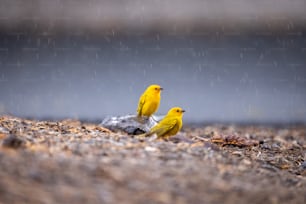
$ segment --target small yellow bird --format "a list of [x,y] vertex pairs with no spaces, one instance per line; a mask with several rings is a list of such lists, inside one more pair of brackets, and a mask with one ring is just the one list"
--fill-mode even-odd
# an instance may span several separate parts
[[139,101],[137,111],[137,116],[140,117],[144,116],[149,117],[156,112],[159,106],[160,102],[160,94],[163,89],[161,86],[154,84],[152,85],[150,85],[141,96],[139,99]]
[[165,117],[157,124],[153,127],[151,128],[150,132],[146,133],[145,136],[149,136],[153,134],[157,134],[158,138],[167,138],[174,135],[178,133],[178,131],[182,128],[183,122],[182,120],[183,114],[186,111],[179,107],[174,107],[170,109]]

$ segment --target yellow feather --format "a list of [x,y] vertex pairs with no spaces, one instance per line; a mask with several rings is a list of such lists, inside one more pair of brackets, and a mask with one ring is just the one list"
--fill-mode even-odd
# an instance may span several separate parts
[[182,116],[183,118],[183,113],[185,112],[182,108],[178,107],[174,107],[169,110],[167,114],[158,124],[151,128],[150,132],[145,135],[148,136],[149,136],[153,134],[157,134],[158,138],[166,138],[175,135],[179,132],[183,125]]
[[156,112],[159,106],[160,102],[160,93],[162,89],[159,85],[150,85],[141,96],[140,95],[137,111],[138,118],[144,116],[149,117]]

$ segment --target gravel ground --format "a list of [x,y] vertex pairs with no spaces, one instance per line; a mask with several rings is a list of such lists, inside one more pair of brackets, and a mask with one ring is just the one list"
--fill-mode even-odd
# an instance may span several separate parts
[[306,126],[298,125],[272,127],[268,126],[210,125],[185,125],[182,131],[169,141],[157,140],[153,137],[142,139],[120,132],[112,132],[96,124],[89,124],[74,120],[52,121],[38,121],[22,119],[3,115],[0,119],[0,203],[136,203],[174,203],[178,204],[209,203],[305,203],[306,197]]

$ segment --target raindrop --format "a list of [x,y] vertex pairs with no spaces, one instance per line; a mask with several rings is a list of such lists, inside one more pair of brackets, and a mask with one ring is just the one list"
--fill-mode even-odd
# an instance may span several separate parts
[[214,81],[210,81],[210,87],[214,87]]
[[37,40],[37,47],[40,47],[41,41],[39,37]]
[[202,66],[203,65],[199,64],[198,69],[199,72],[203,71],[202,70]]

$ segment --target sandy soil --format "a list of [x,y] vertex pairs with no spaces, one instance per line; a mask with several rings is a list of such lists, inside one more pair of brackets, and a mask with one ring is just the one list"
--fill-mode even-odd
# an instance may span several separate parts
[[174,203],[179,204],[216,203],[305,203],[306,197],[306,127],[302,125],[273,127],[267,126],[211,125],[185,125],[182,131],[169,141],[158,141],[154,138],[139,139],[121,132],[112,132],[96,124],[88,124],[73,120],[55,121],[41,121],[27,120],[4,115],[0,120],[0,203],[128,203]]

